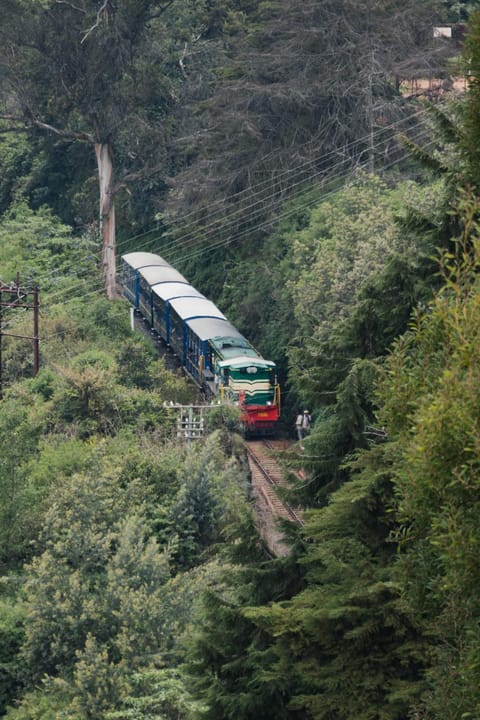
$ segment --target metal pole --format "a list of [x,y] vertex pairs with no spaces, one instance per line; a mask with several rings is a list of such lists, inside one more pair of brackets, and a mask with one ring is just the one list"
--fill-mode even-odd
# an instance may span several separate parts
[[2,291],[0,287],[0,400],[3,399],[3,387],[2,385],[3,381],[2,374],[2,318],[3,314],[2,297]]
[[[0,280],[0,400],[3,399],[3,376],[2,353],[2,343],[4,337],[23,338],[34,342],[34,377],[38,374],[40,362],[39,341],[39,290],[37,286],[32,290],[20,287],[19,275],[17,272],[16,281],[6,286]],[[25,335],[17,333],[7,332],[4,330],[3,317],[4,308],[8,309],[23,308],[27,310],[32,309],[34,313],[33,322],[33,335]],[[28,301],[30,295],[32,300]]]
[[33,339],[34,345],[34,376],[38,375],[39,367],[39,336],[38,332],[39,318],[39,291],[36,285],[33,290],[33,311],[34,315],[33,319],[34,329],[34,335]]

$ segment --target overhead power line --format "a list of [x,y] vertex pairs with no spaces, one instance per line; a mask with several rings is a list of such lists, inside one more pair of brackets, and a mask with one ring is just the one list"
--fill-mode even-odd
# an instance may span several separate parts
[[[328,175],[327,179],[333,181],[338,177],[339,169],[345,167],[351,168],[351,159],[348,153],[356,147],[371,141],[371,135],[367,135],[346,145],[343,150],[345,156],[332,165],[331,160],[340,154],[338,150],[332,150],[326,153],[314,155],[293,168],[288,168],[275,174],[274,178],[269,177],[250,187],[223,198],[221,207],[216,206],[209,211],[209,206],[204,207],[199,211],[195,210],[183,216],[181,222],[184,227],[191,218],[193,224],[199,212],[207,213],[207,222],[202,225],[186,231],[162,246],[166,254],[170,248],[185,244],[189,241],[195,244],[197,232],[213,232],[218,229],[225,231],[235,223],[235,218],[242,217],[247,213],[247,219],[255,207],[261,212],[263,204],[269,201],[284,200],[296,188],[310,183],[316,178]],[[374,132],[374,137],[378,154],[382,154],[382,146],[392,141],[391,135],[387,135],[384,141],[380,142],[380,137],[396,129],[399,130],[405,123],[414,119],[418,120],[427,110],[422,109]],[[228,201],[237,200],[248,195],[247,205],[235,206],[228,211]],[[273,190],[266,197],[262,194],[265,188]],[[132,241],[136,236],[125,240],[120,244],[126,244]],[[224,218],[225,208],[228,214],[226,225]],[[314,172],[307,172],[310,167],[315,167]],[[147,234],[151,234],[156,229],[151,229]],[[283,180],[284,185],[279,187]]]
[[[183,260],[194,258],[233,243],[242,238],[247,233],[252,231],[251,227],[249,230],[245,230],[225,240],[218,240],[206,246],[195,248],[189,253],[181,256]],[[305,196],[305,202],[277,216],[277,220],[284,219],[301,210],[311,206],[334,195],[338,192],[338,187],[323,194],[319,199],[318,191],[312,192],[310,196]],[[62,305],[71,304],[71,308],[81,307],[84,302],[85,298],[103,294],[103,284],[101,279],[93,283],[93,289],[79,296],[75,296],[61,303]],[[389,163],[385,163],[382,168],[385,171],[402,162],[413,154],[410,150],[405,150],[402,156],[397,158]],[[46,342],[57,337],[59,333],[54,333],[42,339]],[[346,173],[336,179],[346,179],[349,175]],[[262,222],[262,226],[271,223],[270,219]],[[434,145],[435,141],[431,140],[430,144]]]
[[[172,243],[167,248],[163,247],[161,251],[173,265],[180,260],[187,260],[202,254],[233,243],[254,231],[266,227],[272,223],[272,219],[263,219],[254,225],[249,224],[248,228],[231,234],[224,238],[220,238],[208,244],[201,244],[187,236]],[[320,192],[320,187],[316,185],[308,191],[301,193],[304,200],[300,205],[296,204],[292,210],[285,211],[276,216],[276,221],[283,219],[336,193],[338,188],[328,192]],[[85,281],[81,279],[72,286],[50,294],[48,299],[52,302],[56,297],[58,301],[64,303],[69,301],[61,300],[62,296],[69,294],[77,288],[81,288]],[[332,183],[346,180],[350,174],[350,168],[345,168],[342,174],[338,173],[333,177],[329,177],[325,182]],[[405,151],[397,159],[388,164],[384,164],[381,169],[384,171],[397,164],[402,162],[411,155],[411,151]],[[140,245],[135,249],[144,251],[151,248],[159,241],[157,236]],[[256,213],[252,212],[251,214],[245,213],[247,222],[251,222]],[[99,278],[98,285],[100,291],[103,286],[103,281]],[[169,249],[174,251],[172,255],[167,254]],[[366,170],[367,163],[361,167]],[[117,268],[120,260],[117,256]]]
[[[162,253],[167,255],[171,249],[173,254],[165,258],[174,264],[180,260],[191,259],[219,248],[234,243],[246,235],[271,224],[272,219],[264,219],[244,229],[234,233],[225,238],[217,239],[212,242],[199,244],[197,237],[194,233],[187,233],[183,236],[176,238],[162,248]],[[103,292],[103,281],[99,278],[93,284],[93,290],[75,295],[86,284],[83,277],[76,283],[49,295],[49,300],[58,300],[50,306],[71,304],[78,300],[78,305],[86,298]],[[300,186],[310,184],[322,174],[321,170],[311,174],[303,181],[296,181],[296,176],[314,163],[331,156],[335,151],[331,151],[307,160],[295,168],[282,170],[280,175],[291,176],[292,181],[286,190],[290,191]],[[230,214],[233,218],[241,212],[246,221],[252,223],[257,216],[255,194],[262,191],[257,189],[273,184],[271,180],[265,179],[256,185],[230,196],[230,200],[249,192],[253,203],[239,210],[235,208]],[[301,191],[304,201],[301,205],[277,215],[275,220],[283,219],[328,197],[337,192],[339,188],[319,194],[320,187],[316,184],[312,189]],[[346,161],[343,159],[330,168],[335,171],[325,179],[325,184],[343,181],[349,177],[351,170],[350,165],[345,169]],[[422,109],[392,124],[387,128],[382,128],[376,133],[379,137],[388,130],[398,129],[408,120],[417,119],[423,116],[426,110]],[[378,171],[383,172],[397,164],[403,162],[414,153],[399,148],[397,157],[391,162],[378,166]],[[210,235],[217,229],[218,221],[213,218],[221,211],[216,208],[211,213],[212,221],[202,229],[206,230],[211,228]],[[135,247],[139,250],[146,250],[157,244],[160,236],[156,236]],[[118,249],[130,243],[132,239],[152,234],[152,230],[126,239],[117,245]],[[430,132],[424,126],[421,133],[417,138],[419,142]],[[235,225],[235,221],[227,218],[226,226],[222,226],[223,231]],[[367,138],[352,141],[349,146],[353,147]],[[436,143],[433,138],[424,148],[428,148]],[[92,258],[91,252],[83,258],[84,261]],[[53,271],[44,277],[50,277],[57,271]],[[381,143],[377,143],[377,148],[382,147]],[[356,166],[365,168],[366,164]],[[194,211],[188,215],[195,215]],[[73,293],[73,297],[67,298]]]
[[[275,178],[266,178],[251,186],[222,199],[225,205],[220,208],[210,205],[202,208],[202,212],[207,213],[207,222],[201,229],[202,233],[213,234],[219,227],[225,232],[236,224],[234,219],[240,216],[250,223],[254,215],[254,209],[268,200],[282,199],[302,184],[306,185],[322,175],[324,168],[311,173],[299,181],[295,179],[313,165],[326,161],[339,153],[338,149],[311,156],[304,162],[292,168],[287,168],[275,174]],[[198,229],[184,234],[173,239],[162,247],[163,252],[168,253],[170,249],[186,248],[190,245],[198,245]],[[157,229],[151,228],[141,233],[129,237],[117,243],[117,251],[131,244],[133,240],[148,236],[146,243],[138,245],[139,249],[154,246],[162,236],[156,235]],[[427,112],[423,107],[413,113],[377,131],[374,137],[378,137],[389,131],[398,130],[408,121],[421,118]],[[345,172],[339,172],[349,161],[347,156],[329,167],[328,182],[334,182],[343,177]],[[265,197],[261,198],[262,190],[290,176],[289,184]],[[347,153],[356,146],[364,143],[371,137],[367,135],[347,144],[343,151]],[[239,208],[226,204],[238,199],[249,193],[249,204]],[[36,278],[38,284],[44,285],[47,280],[56,274],[58,270],[54,269],[52,271]],[[78,259],[78,264],[87,261],[93,257],[93,252],[89,253]],[[187,219],[194,217],[198,211],[193,210],[182,217],[182,224]],[[214,218],[225,211],[226,206],[228,214],[225,222]],[[57,291],[59,296],[70,292],[70,287]],[[300,146],[305,151],[314,141],[310,141]],[[428,130],[423,129],[422,136],[427,134]],[[377,142],[377,147],[381,150],[382,144]],[[383,170],[384,166],[379,165],[379,170]]]
[[[195,254],[208,247],[205,243],[201,244],[198,240],[198,235],[192,232],[176,238],[168,243],[162,244],[161,251],[167,260],[172,257],[183,259],[187,259],[192,256],[183,254],[191,248],[195,248]],[[309,189],[298,191],[295,197],[313,195],[319,201],[331,193],[320,192],[322,187],[329,186],[344,180],[351,175],[351,166],[344,167],[342,172],[338,172],[338,168],[346,163],[342,162],[336,165],[337,173],[325,177],[323,185],[316,184]],[[272,219],[262,219],[257,223],[251,224],[244,230],[228,235],[229,229],[237,225],[228,218],[220,227],[227,238],[215,241],[215,246],[223,244],[227,245],[239,237],[243,236],[272,223]],[[258,214],[256,210],[252,210],[252,206],[247,206],[239,210],[235,210],[234,215],[241,213],[245,221],[243,225],[250,223],[255,219]],[[384,163],[378,170],[384,171],[395,164],[399,164],[412,155],[412,152],[404,152],[389,164]],[[216,220],[212,223],[205,225],[201,229],[205,236],[212,235],[219,227]],[[146,249],[155,245],[162,236],[155,236],[135,249]],[[322,176],[322,171],[310,175],[309,180],[298,184],[299,185],[311,185],[314,180]],[[358,164],[357,168],[367,169],[367,163]],[[286,215],[282,214],[275,217],[275,221]],[[289,189],[296,188],[297,184],[292,184]],[[169,251],[173,251],[173,256],[169,256]],[[295,195],[287,199],[292,201]],[[332,192],[337,192],[337,188]]]

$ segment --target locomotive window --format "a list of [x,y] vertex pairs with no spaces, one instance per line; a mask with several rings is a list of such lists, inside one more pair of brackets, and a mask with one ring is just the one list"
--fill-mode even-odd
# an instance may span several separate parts
[[246,368],[246,372],[249,374],[255,374],[258,372],[258,368],[255,366],[251,366]]

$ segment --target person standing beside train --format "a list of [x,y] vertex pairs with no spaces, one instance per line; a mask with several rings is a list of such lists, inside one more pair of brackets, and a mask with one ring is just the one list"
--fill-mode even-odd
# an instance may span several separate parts
[[310,428],[311,420],[311,415],[307,409],[302,412],[301,414],[300,410],[297,416],[295,424],[298,438],[299,441],[302,441],[305,436]]
[[297,434],[298,439],[300,442],[303,438],[302,428],[303,416],[301,412],[302,411],[299,411],[296,417],[295,426]]

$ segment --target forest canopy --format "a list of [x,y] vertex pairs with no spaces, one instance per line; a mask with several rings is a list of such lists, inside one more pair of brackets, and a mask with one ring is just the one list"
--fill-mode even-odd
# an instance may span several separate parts
[[[4,297],[16,287],[39,288],[39,373],[34,372],[31,308],[0,307],[0,716],[13,720],[332,720],[457,720],[480,715],[478,564],[479,370],[479,146],[480,8],[473,0],[339,1],[165,0],[7,0],[0,7],[0,283]],[[281,457],[286,484],[280,495],[301,513],[302,523],[281,523],[286,552],[276,554],[262,532],[236,406],[215,406],[201,441],[184,442],[177,429],[178,406],[196,406],[204,398],[145,323],[135,325],[121,287],[120,255],[135,250],[159,253],[178,268],[278,369],[283,405],[278,432],[289,450]],[[295,441],[294,420],[299,408],[308,407],[313,423],[301,444]],[[453,28],[452,37],[434,37],[438,26]]]

